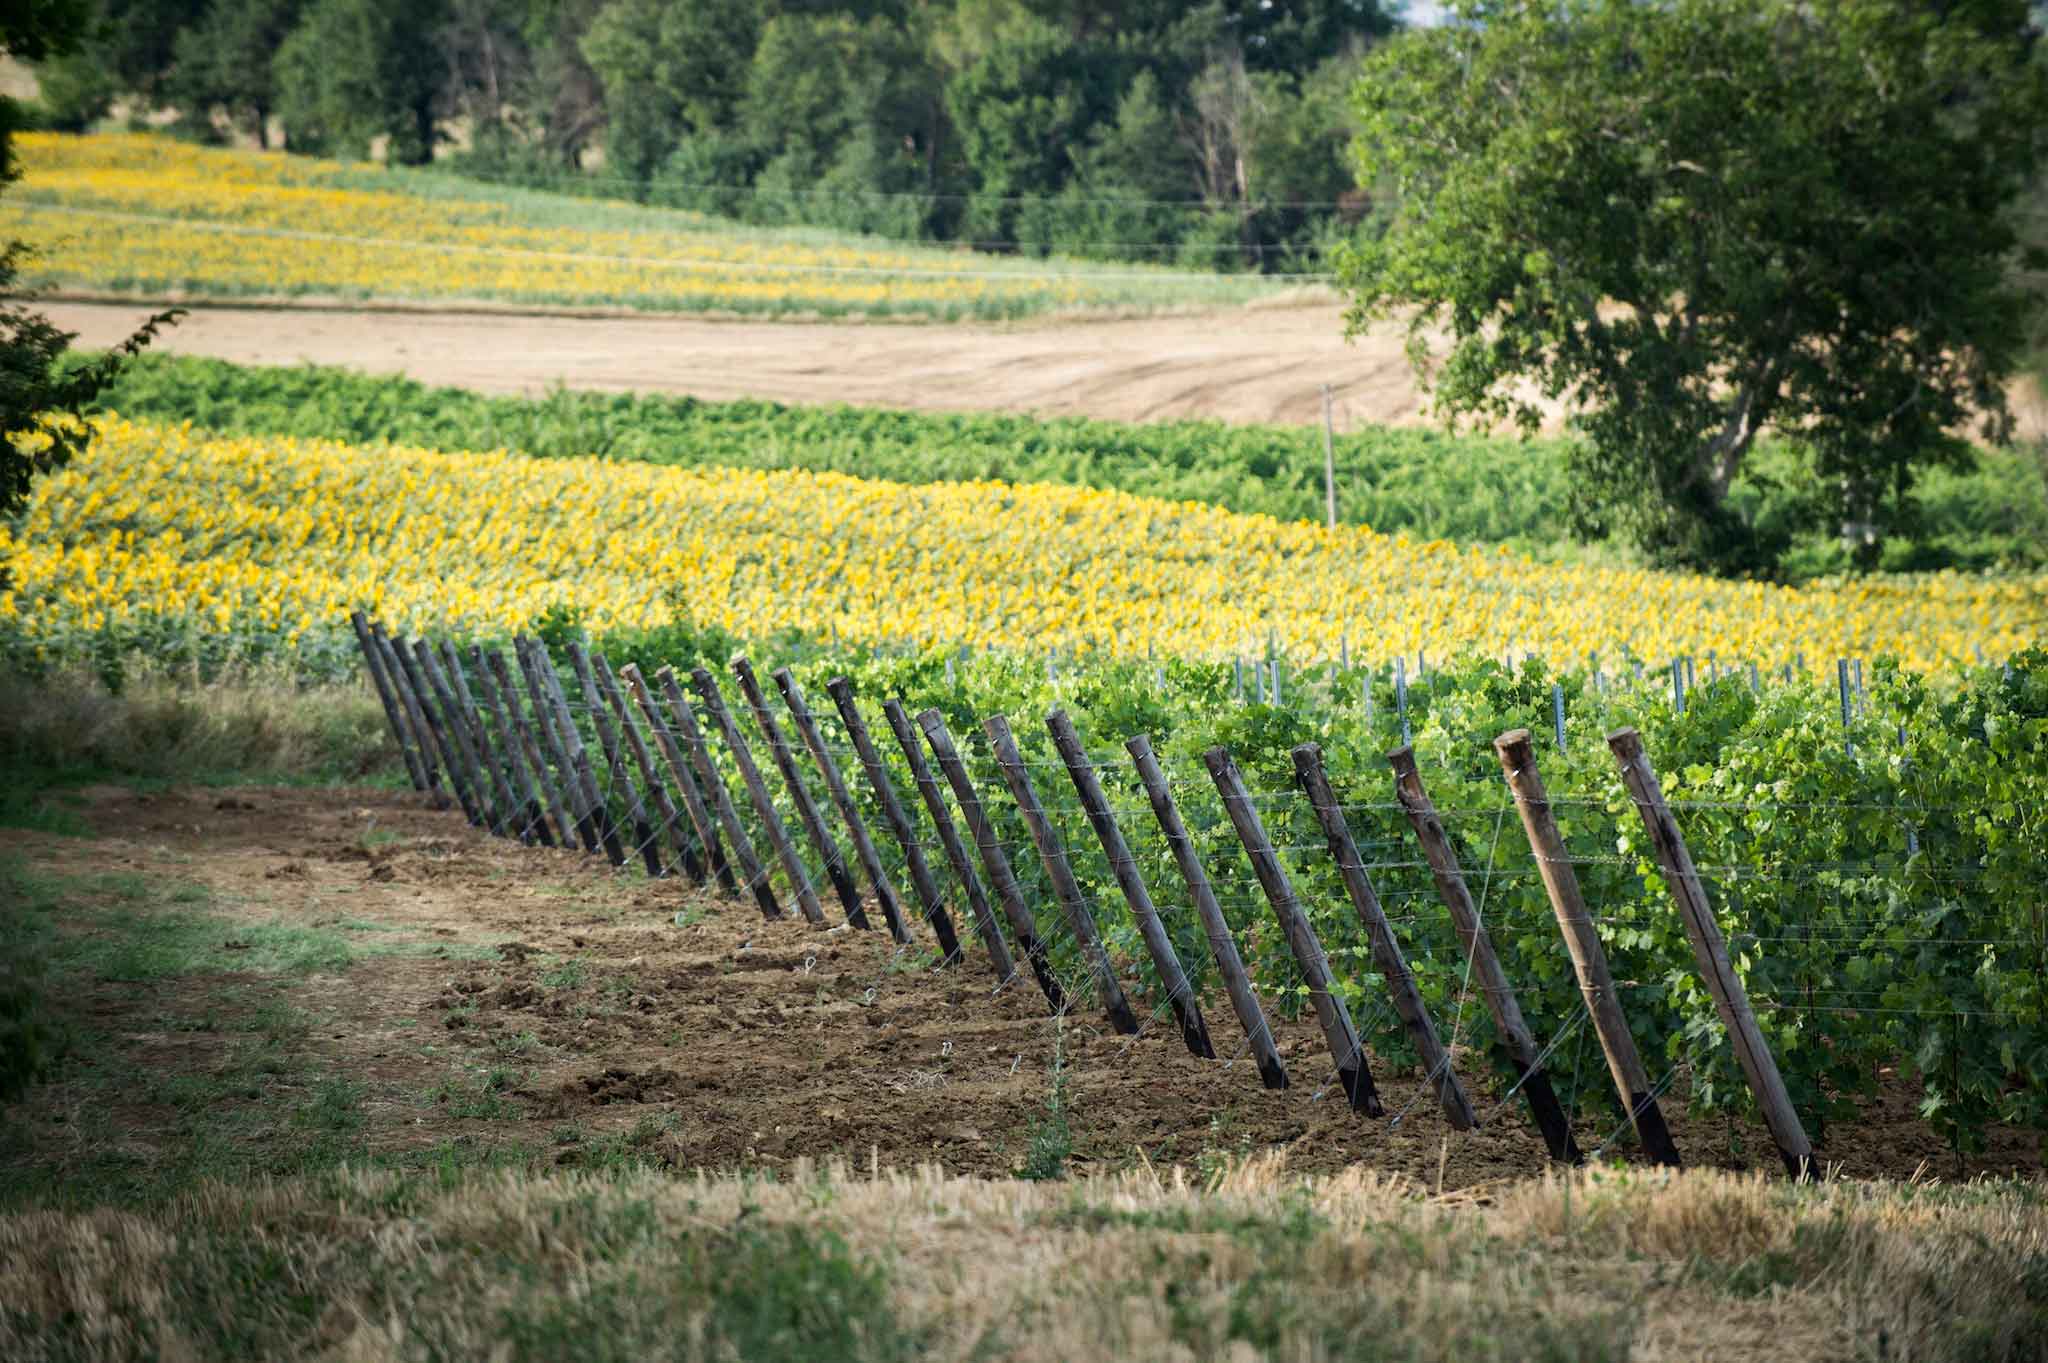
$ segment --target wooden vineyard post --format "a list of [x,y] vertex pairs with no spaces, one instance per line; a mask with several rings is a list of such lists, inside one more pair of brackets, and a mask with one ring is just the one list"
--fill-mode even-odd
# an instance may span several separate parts
[[613,868],[623,867],[628,860],[605,794],[598,786],[584,743],[551,656],[540,640],[530,640],[528,654],[538,680],[551,705],[556,730],[568,759],[571,777],[582,794],[583,807],[588,811],[592,826]]
[[799,735],[824,780],[828,795],[841,817],[894,941],[905,944],[911,940],[897,894],[889,881],[865,823],[850,794],[801,691],[787,666],[771,673]]
[[1744,985],[1733,967],[1710,901],[1634,728],[1624,728],[1607,736],[1624,782],[1634,800],[1691,941],[1702,976],[1713,997],[1744,1074],[1789,1173],[1796,1179],[1813,1177],[1813,1150],[1750,1005]]
[[473,825],[481,825],[481,820],[449,735],[438,712],[438,704],[429,687],[410,644],[401,638],[387,640],[389,656],[420,719],[420,731],[429,736],[439,766],[465,815]]
[[428,788],[425,773],[415,750],[409,724],[384,669],[383,661],[368,631],[366,619],[361,610],[351,611],[350,622],[365,660],[365,666],[399,748],[410,779],[416,791],[424,791]]
[[413,738],[433,807],[444,810],[451,801],[443,788],[434,739],[409,679],[399,661],[392,643],[377,623],[371,622],[369,629],[370,642],[379,659]]
[[477,758],[499,813],[498,830],[501,835],[516,837],[525,844],[532,839],[501,756],[492,743],[462,665],[459,651],[451,641],[442,640],[440,659]]
[[1038,935],[1037,926],[998,838],[939,711],[929,708],[916,719],[967,823],[988,876],[1021,951],[1031,967],[1033,975],[1056,1015],[1069,1007],[1064,991],[1052,970],[1047,947]]
[[595,816],[586,804],[585,794],[568,755],[568,747],[561,736],[551,694],[540,673],[548,664],[536,660],[529,642],[523,638],[514,638],[515,658],[529,692],[539,738],[550,756],[558,790],[564,792],[573,816],[575,832],[588,853],[596,854],[601,848]]
[[1517,1073],[1517,1084],[1553,1159],[1576,1164],[1583,1161],[1567,1117],[1542,1066],[1542,1052],[1526,1022],[1463,877],[1455,852],[1422,782],[1411,747],[1401,747],[1387,755],[1396,777],[1396,795],[1415,831],[1477,985]]
[[1628,1028],[1596,929],[1587,910],[1536,764],[1528,730],[1514,730],[1497,737],[1495,745],[1521,818],[1621,1101],[1647,1154],[1655,1162],[1675,1167],[1681,1162]]
[[491,670],[484,649],[479,645],[472,645],[471,660],[476,672],[476,687],[482,699],[481,707],[499,734],[502,760],[513,783],[513,794],[523,815],[522,840],[535,841],[550,847],[556,843],[528,768],[527,740],[522,729],[513,723],[516,706],[508,713],[504,697]]
[[892,698],[884,701],[883,711],[906,758],[914,780],[940,838],[941,845],[969,904],[970,916],[999,979],[1006,984],[1016,975],[1014,959],[997,923],[994,912],[945,803],[943,792],[924,757],[916,730],[899,700]]
[[808,873],[789,838],[788,832],[770,797],[745,740],[726,707],[715,677],[706,668],[693,668],[692,681],[708,717],[724,741],[788,879],[803,916],[812,924],[823,925],[824,915]]
[[704,885],[708,878],[706,868],[690,840],[690,829],[662,781],[657,767],[631,710],[627,704],[608,661],[601,652],[591,656],[592,669],[600,689],[613,712],[626,747],[641,775],[643,785],[661,827],[655,837],[668,837],[686,874],[694,885]]
[[739,888],[721,843],[716,815],[707,805],[691,760],[674,730],[664,719],[655,698],[636,666],[629,663],[621,667],[620,674],[643,713],[675,777],[677,791],[703,851],[708,869],[724,890],[731,892]]
[[552,816],[558,845],[572,849],[577,840],[573,819],[569,813],[558,782],[548,765],[542,747],[519,704],[518,691],[501,651],[478,647],[477,652],[485,670],[491,674],[533,778],[534,787],[547,812]]
[[1109,805],[1094,768],[1067,713],[1057,708],[1045,720],[1089,821],[1145,943],[1189,1051],[1200,1058],[1216,1057],[1199,1005],[1133,855]]
[[455,738],[455,746],[475,798],[484,816],[484,826],[495,835],[505,836],[508,814],[502,809],[499,796],[493,791],[489,764],[469,713],[446,667],[439,649],[431,640],[419,639],[414,644],[423,671]]
[[1095,983],[1097,995],[1113,1028],[1121,1034],[1134,1036],[1140,1028],[1100,938],[1099,931],[1058,836],[1042,806],[1004,716],[996,715],[984,720],[983,727],[1004,780],[1025,821],[1083,959]]
[[646,807],[626,768],[605,700],[597,686],[587,652],[579,642],[570,640],[566,647],[607,766],[610,788],[620,793],[630,822],[635,848],[644,861],[648,876],[658,879],[665,874],[659,846]]
[[1226,748],[1210,748],[1203,757],[1231,822],[1254,867],[1256,875],[1294,953],[1345,1092],[1353,1109],[1375,1117],[1384,1113],[1356,1027],[1340,993],[1336,990],[1324,950],[1297,898],[1251,800],[1241,774]]
[[856,885],[845,864],[839,848],[805,783],[780,727],[771,712],[748,659],[740,657],[730,664],[744,696],[768,745],[770,755],[787,788],[809,841],[817,852],[851,925],[864,929],[870,926]]
[[1427,1080],[1435,1087],[1441,1105],[1453,1129],[1468,1132],[1476,1123],[1475,1114],[1452,1066],[1450,1056],[1435,1027],[1398,940],[1394,936],[1328,778],[1319,744],[1305,743],[1291,750],[1297,779],[1314,810],[1348,894],[1366,932],[1376,964],[1384,978],[1393,1004],[1415,1046]]
[[843,721],[890,831],[903,853],[909,877],[941,949],[942,960],[948,965],[960,962],[961,950],[952,922],[911,823],[857,707],[851,684],[844,676],[829,679],[826,686]]
[[1126,747],[1153,809],[1157,821],[1180,870],[1206,934],[1212,956],[1254,1056],[1264,1087],[1271,1091],[1289,1087],[1288,1075],[1276,1047],[1269,1023],[1222,910],[1173,799],[1170,786],[1145,736],[1128,739]]
[[663,666],[657,674],[679,736],[695,770],[710,813],[715,813],[731,852],[731,859],[767,919],[777,919],[784,915],[775,895],[766,869],[759,860],[734,807],[729,792],[710,755],[709,748],[671,667]]
[[496,831],[486,794],[477,781],[474,764],[450,693],[434,665],[431,645],[421,638],[399,644],[401,655],[408,658],[410,674],[434,729],[458,795],[473,825]]

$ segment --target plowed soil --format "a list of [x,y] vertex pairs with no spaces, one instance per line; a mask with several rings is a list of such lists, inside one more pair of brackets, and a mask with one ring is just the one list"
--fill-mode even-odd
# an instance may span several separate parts
[[[884,933],[766,920],[750,902],[610,868],[600,858],[498,841],[407,792],[265,789],[139,794],[111,787],[88,792],[89,839],[0,831],[0,849],[53,876],[121,871],[206,886],[215,912],[258,923],[356,923],[446,947],[447,955],[389,955],[296,983],[293,1000],[312,1019],[305,1059],[365,1086],[371,1148],[395,1152],[453,1139],[548,1148],[563,1166],[586,1160],[593,1140],[638,1129],[641,1149],[678,1168],[778,1167],[806,1155],[998,1175],[1025,1162],[1033,1123],[1045,1119],[1058,1056],[1077,1169],[1194,1162],[1213,1156],[1277,1149],[1304,1172],[1366,1163],[1451,1189],[1536,1172],[1545,1154],[1519,1106],[1478,1094],[1475,1105],[1493,1118],[1476,1133],[1453,1133],[1411,1076],[1380,1073],[1388,1118],[1354,1116],[1331,1087],[1322,1041],[1307,1020],[1277,1026],[1295,1086],[1267,1093],[1250,1062],[1194,1059],[1169,1024],[1120,1038],[1084,1009],[1058,1028],[1027,978],[1002,989],[980,963],[936,970],[926,948],[896,949]],[[1823,1154],[1849,1176],[2041,1170],[2037,1141],[2027,1132],[1996,1132],[1990,1153],[1960,1162],[1914,1114],[1915,1094],[1902,1089],[1830,1135]],[[1666,1101],[1687,1159],[1732,1167],[1773,1156],[1762,1130],[1684,1118],[1681,1090]],[[147,1046],[164,1001],[132,985],[103,985],[77,1004]],[[418,1097],[449,1072],[450,1059],[505,1076],[491,1112],[465,1112]],[[1205,1002],[1220,1053],[1241,1056],[1241,1033],[1219,997]],[[1604,1114],[1578,1131],[1589,1151],[1615,1126]],[[104,1119],[146,1125],[148,1113],[116,1110]],[[164,1038],[163,1065],[193,1062]]]

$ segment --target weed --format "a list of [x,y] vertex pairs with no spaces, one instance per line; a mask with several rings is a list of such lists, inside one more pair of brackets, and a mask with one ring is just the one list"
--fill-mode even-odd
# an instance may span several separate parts
[[1043,1115],[1031,1123],[1026,1135],[1026,1148],[1023,1163],[1016,1173],[1019,1178],[1032,1181],[1058,1180],[1066,1177],[1066,1165],[1074,1147],[1068,1107],[1068,1076],[1065,1058],[1065,1019],[1062,1015],[1056,1025],[1048,1091]]

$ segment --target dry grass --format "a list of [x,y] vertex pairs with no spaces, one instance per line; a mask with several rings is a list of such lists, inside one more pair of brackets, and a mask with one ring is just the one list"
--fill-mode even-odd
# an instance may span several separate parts
[[1487,1197],[1435,1200],[1369,1171],[1301,1180],[1260,1159],[1195,1187],[1177,1170],[1050,1184],[800,1169],[794,1178],[497,1177],[437,1190],[376,1173],[253,1189],[214,1187],[154,1215],[25,1213],[0,1220],[0,1355],[11,1359],[257,1357],[282,1359],[619,1358],[1324,1360],[1329,1359],[2033,1359],[2048,1357],[2048,1218],[2031,1186],[1832,1184],[1804,1190],[1762,1178],[1601,1172],[1516,1183]]

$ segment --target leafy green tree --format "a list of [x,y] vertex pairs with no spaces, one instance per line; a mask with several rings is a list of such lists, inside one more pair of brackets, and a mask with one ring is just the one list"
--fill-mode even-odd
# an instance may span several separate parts
[[186,113],[187,120],[204,124],[216,106],[224,111],[232,124],[254,136],[261,146],[269,146],[269,120],[278,100],[272,58],[298,20],[301,0],[239,0],[212,6],[198,22],[179,31],[173,44],[174,64],[163,84],[166,96]]
[[289,142],[295,150],[368,155],[375,140],[385,138],[385,157],[396,164],[420,164],[431,159],[436,139],[435,114],[446,68],[435,39],[447,14],[439,0],[315,0],[276,52],[272,68],[279,110]]
[[644,185],[685,136],[729,127],[745,91],[745,83],[760,31],[760,5],[724,4],[714,0],[613,0],[596,14],[579,46],[602,86],[607,124],[606,141],[607,167],[614,173]]
[[1352,326],[1405,314],[1418,364],[1443,415],[1537,426],[1544,398],[1566,408],[1575,434],[1581,533],[1626,532],[1660,561],[1748,572],[1768,568],[1774,550],[1730,506],[1729,491],[1760,434],[1772,430],[1801,447],[1812,482],[1814,521],[1860,528],[1874,560],[1876,533],[1910,526],[1916,472],[1973,458],[1966,430],[1996,441],[2010,432],[2002,382],[2020,360],[2028,298],[2013,281],[2017,239],[2007,209],[2039,164],[2048,120],[2048,79],[2031,53],[2023,0],[1669,0],[1460,0],[1454,23],[1392,40],[1370,59],[1357,89],[1362,180],[1391,182],[1400,200],[1387,235],[1346,256]]

